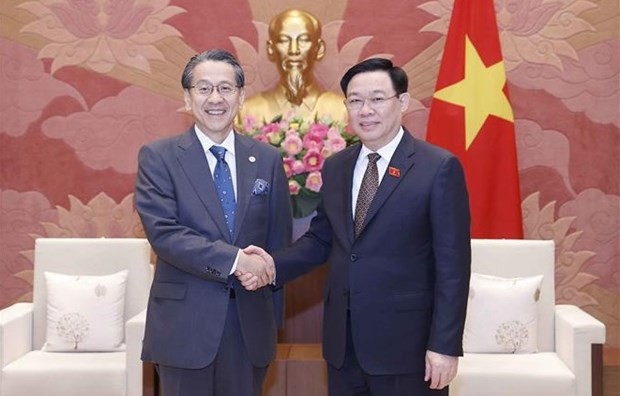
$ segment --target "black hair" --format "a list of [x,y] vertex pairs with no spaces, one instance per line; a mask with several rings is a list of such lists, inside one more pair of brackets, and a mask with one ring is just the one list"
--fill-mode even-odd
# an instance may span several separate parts
[[238,60],[228,51],[220,49],[211,49],[195,55],[190,59],[184,69],[181,80],[183,89],[188,90],[191,88],[193,75],[194,70],[198,64],[207,61],[225,62],[233,66],[235,74],[236,86],[240,88],[244,87],[245,79],[243,70]]
[[352,78],[358,74],[367,72],[380,71],[385,71],[389,76],[397,95],[407,92],[408,88],[408,77],[406,73],[402,68],[393,65],[391,60],[383,58],[370,58],[359,63],[353,66],[345,73],[340,82],[340,85],[344,95],[347,96],[347,88]]

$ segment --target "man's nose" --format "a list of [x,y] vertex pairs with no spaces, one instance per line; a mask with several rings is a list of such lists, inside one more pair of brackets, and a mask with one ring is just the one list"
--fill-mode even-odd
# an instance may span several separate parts
[[359,110],[359,113],[363,115],[366,114],[370,114],[374,112],[375,111],[373,107],[370,105],[371,101],[371,99],[367,98],[368,99],[363,99],[362,105]]
[[212,102],[218,102],[222,100],[223,100],[223,96],[219,93],[218,89],[214,88],[212,92],[206,97],[207,101]]
[[300,53],[299,48],[299,44],[298,46],[297,40],[292,40],[290,41],[289,50],[289,54],[293,55],[297,55]]

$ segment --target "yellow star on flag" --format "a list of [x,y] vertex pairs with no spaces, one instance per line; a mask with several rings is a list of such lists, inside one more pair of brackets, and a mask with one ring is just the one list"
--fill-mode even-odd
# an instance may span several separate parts
[[464,79],[452,85],[446,87],[436,92],[434,97],[443,101],[465,107],[465,119],[466,149],[468,149],[480,131],[482,126],[490,114],[508,121],[513,122],[513,112],[509,101],[503,91],[506,79],[503,61],[498,62],[493,65],[486,67],[468,36],[465,36],[465,75]]

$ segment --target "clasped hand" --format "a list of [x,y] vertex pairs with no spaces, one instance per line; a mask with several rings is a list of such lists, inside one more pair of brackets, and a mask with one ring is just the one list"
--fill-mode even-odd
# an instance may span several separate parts
[[250,291],[254,291],[268,284],[274,283],[275,279],[275,266],[272,257],[263,249],[254,245],[250,245],[241,251],[235,274],[245,289]]

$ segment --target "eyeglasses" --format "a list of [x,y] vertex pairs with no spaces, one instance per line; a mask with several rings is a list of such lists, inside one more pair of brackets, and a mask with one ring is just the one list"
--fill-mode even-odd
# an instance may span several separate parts
[[203,83],[199,82],[199,83],[189,87],[195,89],[198,94],[206,97],[210,96],[215,89],[221,96],[231,96],[240,88],[229,83],[222,83],[214,86],[207,83]]
[[348,109],[353,110],[358,110],[362,108],[367,100],[370,107],[374,109],[379,109],[386,106],[389,100],[394,98],[398,98],[401,94],[396,94],[389,97],[378,96],[367,98],[351,97],[344,100],[345,105]]

